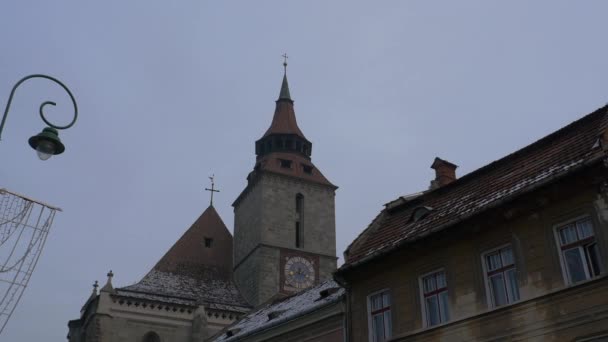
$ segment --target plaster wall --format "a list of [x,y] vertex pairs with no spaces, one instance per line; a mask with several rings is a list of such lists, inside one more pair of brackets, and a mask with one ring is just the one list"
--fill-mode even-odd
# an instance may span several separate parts
[[[428,340],[483,340],[504,332],[508,337],[510,331],[523,324],[536,324],[548,327],[538,338],[554,336],[557,330],[555,323],[561,320],[573,320],[572,335],[584,331],[600,331],[607,326],[605,312],[600,309],[593,315],[595,303],[603,305],[608,297],[608,286],[599,287],[588,293],[578,291],[579,284],[572,286],[565,283],[554,233],[555,225],[577,217],[585,216],[592,219],[597,241],[601,248],[603,265],[606,273],[608,245],[607,241],[608,221],[602,218],[607,214],[602,204],[605,199],[605,194],[598,197],[596,187],[569,184],[545,189],[509,205],[500,208],[426,240],[418,242],[380,260],[359,268],[348,280],[352,285],[350,296],[353,341],[368,341],[368,317],[367,300],[368,294],[388,288],[392,299],[391,307],[393,334],[400,341],[411,341],[426,340],[428,330]],[[491,309],[487,294],[481,255],[488,250],[507,244],[512,245],[515,256],[521,303],[530,302],[521,310],[514,308],[519,304]],[[425,328],[423,319],[419,280],[420,275],[444,268],[447,278],[451,322],[442,327]],[[535,304],[535,299],[560,291],[572,291],[575,299],[585,295],[585,301],[572,300],[567,294],[556,304],[560,311],[556,313],[550,305]],[[577,323],[575,316],[568,314],[587,308],[588,312],[586,319]],[[501,324],[474,319],[488,314]],[[521,332],[528,338],[537,335]],[[454,332],[450,326],[457,326],[458,333]],[[593,281],[604,281],[597,278]]]

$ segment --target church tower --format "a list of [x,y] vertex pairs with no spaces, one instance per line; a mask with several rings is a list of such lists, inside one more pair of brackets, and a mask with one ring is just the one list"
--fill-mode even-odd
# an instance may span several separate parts
[[285,72],[271,125],[261,138],[255,142],[256,164],[247,177],[248,184],[233,204],[235,214],[234,237],[234,279],[241,294],[251,305],[257,305],[277,296],[294,293],[331,278],[331,273],[336,269],[335,208],[334,202],[336,186],[329,182],[311,160],[312,146],[298,126]]

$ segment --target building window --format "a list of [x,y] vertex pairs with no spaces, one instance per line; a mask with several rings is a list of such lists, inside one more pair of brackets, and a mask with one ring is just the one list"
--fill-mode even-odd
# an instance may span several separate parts
[[211,238],[209,238],[205,237],[204,240],[204,244],[206,248],[211,248],[213,243],[213,239]]
[[438,271],[421,277],[421,284],[423,304],[423,314],[425,323],[427,327],[433,326],[438,324],[447,322],[449,319],[448,290],[447,285],[446,276],[444,271]]
[[514,259],[513,251],[511,246],[507,246],[485,253],[483,257],[485,268],[485,279],[491,306],[497,307],[511,303],[519,300],[519,288],[517,280],[516,269]]
[[560,251],[560,257],[564,274],[566,279],[569,284],[574,284],[598,276],[602,270],[601,260],[598,247],[594,233],[593,224],[589,218],[583,218],[558,227],[556,230]]
[[149,332],[144,335],[143,342],[159,342],[161,341],[159,336],[157,333],[150,331],[152,332]]
[[368,296],[369,325],[370,331],[370,342],[383,342],[387,340],[391,337],[392,326],[391,317],[390,295],[387,289],[384,291]]
[[301,193],[296,195],[295,204],[296,209],[295,218],[295,248],[302,248],[302,231],[303,215],[304,197]]

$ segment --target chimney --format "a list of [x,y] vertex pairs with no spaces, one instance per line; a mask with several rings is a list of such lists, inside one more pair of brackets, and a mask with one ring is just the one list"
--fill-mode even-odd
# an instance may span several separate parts
[[431,168],[435,170],[436,175],[435,179],[431,181],[430,189],[435,189],[441,187],[450,183],[457,179],[456,174],[456,169],[458,166],[445,160],[436,157],[431,167]]

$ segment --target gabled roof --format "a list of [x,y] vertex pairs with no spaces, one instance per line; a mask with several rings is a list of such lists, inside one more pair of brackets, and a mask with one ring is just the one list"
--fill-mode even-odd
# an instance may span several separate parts
[[[249,313],[232,325],[226,328],[212,341],[238,341],[246,336],[258,333],[298,318],[317,310],[337,302],[341,300],[344,294],[344,288],[340,287],[334,280],[328,280],[316,286],[286,298],[262,306],[256,310]],[[227,335],[226,331],[232,331],[231,337]]]
[[[133,285],[117,289],[117,294],[125,296],[138,297],[147,296],[151,299],[159,300],[163,297],[165,301],[179,302],[216,303],[242,307],[249,307],[240,295],[232,281],[232,258],[233,238],[213,206],[209,206],[202,214],[141,281]],[[211,247],[205,247],[205,239],[211,239]]]
[[[338,272],[346,270],[401,246],[444,229],[518,196],[596,161],[606,158],[606,153],[598,139],[605,134],[608,127],[608,105],[574,122],[526,147],[470,173],[451,183],[431,191],[424,192],[411,201],[393,202],[383,210],[376,220],[352,242],[345,253],[345,263]],[[411,221],[411,214],[418,206],[427,206],[434,209],[429,215],[418,221]]]
[[[182,236],[157,263],[153,269],[157,271],[175,273],[190,276],[195,278],[204,277],[208,277],[224,279],[230,279],[232,272],[232,236],[213,206],[209,206]],[[205,239],[211,239],[211,248],[204,247]]]

